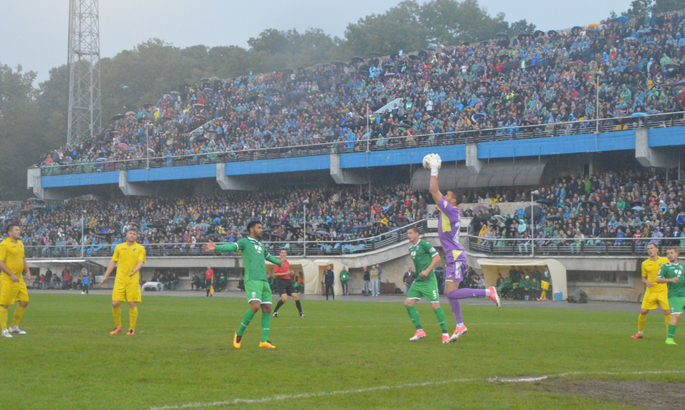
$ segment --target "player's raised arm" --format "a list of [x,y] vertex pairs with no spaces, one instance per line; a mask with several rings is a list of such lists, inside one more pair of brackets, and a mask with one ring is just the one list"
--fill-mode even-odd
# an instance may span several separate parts
[[437,154],[429,154],[424,157],[423,162],[424,168],[429,169],[431,173],[430,182],[429,192],[433,197],[436,204],[440,203],[443,197],[439,189],[438,180],[438,173],[441,166],[441,157]]

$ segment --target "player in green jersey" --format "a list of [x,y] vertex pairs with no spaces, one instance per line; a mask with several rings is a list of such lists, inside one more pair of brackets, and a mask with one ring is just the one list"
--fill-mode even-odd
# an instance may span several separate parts
[[668,300],[671,311],[672,318],[668,326],[668,334],[665,343],[671,345],[676,345],[673,339],[677,324],[682,313],[685,307],[685,266],[677,262],[678,254],[678,248],[674,247],[667,248],[667,256],[669,263],[662,265],[656,280],[657,283],[667,283],[668,289]]
[[418,274],[407,294],[405,305],[411,320],[416,327],[416,333],[408,340],[415,341],[425,338],[426,334],[421,325],[418,312],[414,306],[417,301],[423,297],[430,303],[438,320],[442,333],[442,339],[443,343],[448,343],[450,337],[447,331],[446,320],[444,312],[440,306],[437,280],[435,274],[434,269],[438,264],[441,259],[434,247],[427,242],[419,238],[418,228],[412,227],[407,231],[410,244],[409,252],[415,266],[415,270]]
[[267,277],[265,259],[281,267],[283,263],[271,255],[260,241],[263,229],[261,222],[252,220],[247,226],[249,236],[241,239],[236,243],[217,245],[210,241],[204,245],[204,251],[211,251],[216,250],[224,252],[234,252],[240,250],[245,269],[244,280],[245,289],[250,307],[246,312],[239,328],[235,333],[233,343],[235,348],[241,348],[241,340],[244,332],[261,306],[262,314],[261,322],[262,326],[262,335],[259,347],[270,348],[275,348],[268,339],[270,329],[272,296]]

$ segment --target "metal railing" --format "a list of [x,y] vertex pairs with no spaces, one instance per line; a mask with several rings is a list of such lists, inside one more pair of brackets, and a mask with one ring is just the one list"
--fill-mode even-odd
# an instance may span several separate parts
[[[305,256],[305,245],[306,247],[306,256],[338,256],[364,253],[380,249],[401,242],[407,238],[407,229],[411,227],[417,227],[420,233],[427,232],[427,220],[423,219],[403,226],[389,232],[374,236],[355,240],[337,241],[310,241],[306,242],[298,241],[264,241],[265,248],[272,254],[277,256],[282,248],[286,250],[290,256]],[[107,257],[111,256],[116,245],[108,244],[84,246],[84,251],[81,250],[81,245],[39,246],[25,246],[25,257],[33,259],[49,259]],[[147,257],[167,257],[172,256],[201,257],[226,255],[222,252],[206,252],[202,250],[203,243],[156,243],[152,244],[142,244],[145,248]]]
[[40,165],[43,176],[143,169],[147,168],[147,159],[151,168],[155,168],[276,159],[372,151],[396,150],[423,147],[456,145],[460,144],[573,135],[614,132],[643,128],[663,128],[679,126],[685,126],[685,111],[654,114],[635,117],[608,118],[534,125],[520,125],[508,127],[449,132],[347,141],[337,141],[258,149],[221,151],[175,156],[142,158],[127,160],[111,160],[84,163]]
[[532,257],[555,256],[632,256],[647,257],[647,245],[653,241],[662,246],[674,246],[681,247],[681,250],[685,250],[685,246],[680,245],[680,238],[634,238],[630,237],[622,238],[585,238],[581,239],[571,238],[558,239],[549,238],[500,238],[480,237],[469,234],[468,239],[469,251],[494,256],[517,256]]

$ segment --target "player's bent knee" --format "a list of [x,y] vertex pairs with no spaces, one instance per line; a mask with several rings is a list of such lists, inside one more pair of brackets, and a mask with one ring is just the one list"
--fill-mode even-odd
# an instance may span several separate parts
[[406,308],[414,305],[415,304],[415,300],[413,299],[406,299],[404,303]]
[[27,301],[23,301],[19,302],[19,304],[22,308],[26,308],[29,304],[29,302]]
[[112,307],[115,308],[119,308],[121,306],[121,302],[119,301],[113,301],[112,303]]
[[129,308],[131,308],[131,309],[136,307],[136,302],[129,302]]
[[291,295],[293,299],[293,300],[297,301],[299,300],[299,296],[298,298],[297,294],[294,293],[292,294]]

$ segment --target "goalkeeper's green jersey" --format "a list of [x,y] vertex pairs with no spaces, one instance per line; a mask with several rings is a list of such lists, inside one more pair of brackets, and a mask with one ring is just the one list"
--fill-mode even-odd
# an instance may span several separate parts
[[411,257],[413,261],[417,275],[415,282],[421,282],[436,281],[435,273],[432,269],[426,277],[421,277],[420,273],[427,269],[432,264],[432,258],[438,254],[434,247],[424,240],[419,240],[415,245],[411,245],[409,249]]
[[685,297],[685,268],[681,263],[669,263],[662,265],[657,277],[667,279],[678,278],[679,280],[674,283],[671,282],[667,283],[668,289],[668,297]]
[[216,246],[216,250],[227,252],[234,252],[240,250],[245,269],[244,281],[267,281],[267,276],[265,259],[279,266],[282,266],[282,262],[271,255],[266,249],[263,243],[256,239],[251,237],[246,237],[241,239],[236,243]]

